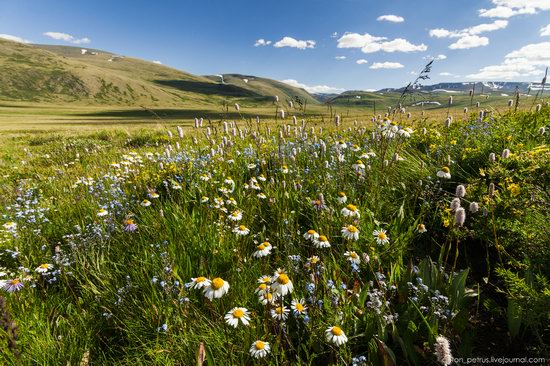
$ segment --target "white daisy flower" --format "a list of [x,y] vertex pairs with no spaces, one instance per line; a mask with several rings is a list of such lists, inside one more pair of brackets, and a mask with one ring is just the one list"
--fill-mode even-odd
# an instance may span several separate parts
[[214,298],[220,298],[228,292],[230,286],[229,286],[228,282],[224,281],[223,279],[218,277],[219,278],[214,278],[210,283],[209,285],[204,288],[204,294],[210,301]]
[[365,165],[364,164],[361,160],[357,160],[352,166],[354,170],[359,171],[361,171],[365,169]]
[[6,230],[11,231],[15,231],[17,228],[17,223],[15,222],[9,221],[11,222],[6,222],[6,223],[2,225]]
[[305,304],[305,300],[303,299],[299,299],[301,300],[293,300],[291,304],[291,308],[293,312],[294,315],[297,316],[304,314],[307,312],[307,307]]
[[344,254],[344,255],[349,261],[358,265],[361,261],[360,256],[354,251],[346,251]]
[[52,264],[44,263],[37,267],[35,270],[38,273],[45,273],[49,271],[49,270],[53,268],[53,266]]
[[447,179],[451,179],[450,169],[446,166],[443,166],[441,170],[437,172],[437,177]]
[[235,233],[240,236],[244,236],[249,234],[250,232],[250,230],[244,225],[239,225],[239,226],[234,228],[233,231]]
[[191,289],[202,289],[202,288],[210,286],[211,281],[208,278],[200,276],[202,277],[192,278],[190,283],[188,283],[185,285]]
[[110,213],[105,209],[103,208],[99,210],[97,214],[98,217],[102,217],[107,215]]
[[342,191],[338,193],[338,195],[337,199],[340,204],[343,204],[347,202],[347,197],[345,192]]
[[336,326],[332,326],[325,331],[326,338],[329,342],[333,343],[338,346],[342,345],[348,341],[348,339],[343,331],[340,327]]
[[355,205],[351,204],[349,204],[341,210],[342,215],[345,217],[355,217],[359,218],[360,217],[360,213]]
[[250,319],[249,315],[250,315],[249,311],[245,308],[240,307],[236,307],[231,310],[225,315],[225,319],[227,324],[235,328],[237,328],[240,319],[243,325],[248,326],[249,324]]
[[343,227],[341,231],[345,239],[353,240],[357,241],[359,238],[359,229],[353,225],[348,225],[350,226]]
[[257,246],[257,249],[253,254],[254,257],[259,258],[266,256],[267,256],[272,253],[271,252],[272,247],[270,243],[266,241]]
[[263,304],[264,306],[270,304],[274,304],[277,300],[279,296],[270,292],[267,292],[262,295],[259,296],[259,302]]
[[236,210],[232,212],[231,215],[228,216],[229,220],[234,221],[240,221],[242,218],[242,212],[240,210]]
[[200,202],[203,203],[207,203],[209,201],[209,197],[205,196],[202,196]]
[[316,240],[319,236],[319,235],[316,231],[311,229],[312,230],[309,230],[303,235],[305,239],[310,240]]
[[282,296],[286,296],[288,294],[293,292],[293,282],[289,279],[288,275],[283,272],[277,272],[272,279],[272,286],[274,293],[278,294]]
[[139,204],[143,207],[148,207],[152,204],[151,201],[150,201],[146,199],[145,199]]
[[249,351],[252,357],[257,358],[261,358],[266,357],[269,352],[270,354],[270,347],[268,342],[266,342],[258,340],[258,341],[253,342],[253,343]]
[[289,309],[285,306],[279,306],[271,309],[271,314],[272,318],[277,320],[280,321],[285,321],[288,317]]
[[427,232],[427,230],[424,224],[421,223],[417,225],[417,232],[421,234]]
[[374,230],[373,232],[373,236],[375,237],[377,244],[381,245],[389,243],[389,238],[387,234],[386,235],[386,230],[382,229],[378,229],[380,230]]
[[317,248],[327,248],[331,247],[331,245],[328,240],[326,236],[320,234],[316,240],[314,240],[314,246]]
[[270,286],[266,283],[260,283],[256,289],[255,292],[258,296],[262,296],[270,291]]

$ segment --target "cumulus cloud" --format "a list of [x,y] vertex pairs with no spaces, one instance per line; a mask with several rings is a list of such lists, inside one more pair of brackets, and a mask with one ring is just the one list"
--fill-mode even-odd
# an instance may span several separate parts
[[482,17],[499,18],[508,18],[522,14],[535,14],[541,11],[550,10],[550,0],[492,0],[492,2],[495,6],[489,9],[480,9],[478,14]]
[[548,25],[540,29],[540,36],[550,36],[550,24],[548,24]]
[[12,35],[6,34],[0,34],[0,38],[3,39],[16,42],[23,43],[30,43],[30,41],[20,37]]
[[399,23],[404,22],[404,18],[400,16],[394,15],[382,15],[377,18],[378,21],[386,21],[395,23]]
[[377,63],[373,63],[370,67],[370,69],[397,69],[402,68],[405,66],[397,62],[375,62]]
[[337,38],[338,36],[338,32],[333,32],[331,36],[331,38]]
[[502,79],[506,80],[515,79],[522,77],[529,77],[538,76],[544,74],[544,68],[550,66],[550,42],[540,42],[542,43],[529,44],[506,55],[503,62],[498,65],[492,65],[484,67],[474,74],[468,75],[468,78],[474,79],[491,80]]
[[335,59],[340,60],[344,60],[348,57],[344,56],[336,56]]
[[279,48],[286,47],[297,48],[303,50],[307,49],[308,48],[314,48],[316,43],[315,41],[311,40],[297,40],[291,37],[285,36],[274,44],[274,47]]
[[425,44],[415,45],[404,39],[400,38],[389,40],[385,37],[374,36],[367,33],[363,34],[353,33],[345,33],[338,41],[337,48],[360,48],[363,53],[371,53],[380,51],[389,52],[410,52],[423,51],[427,50],[427,46]]
[[271,44],[272,42],[268,40],[262,38],[257,40],[256,41],[254,45],[255,47],[262,46],[266,46]]
[[162,62],[158,60],[153,60],[155,61],[151,61],[156,64],[162,65]]
[[345,89],[333,87],[325,85],[308,86],[308,85],[301,83],[296,80],[292,79],[285,79],[287,80],[282,80],[282,82],[295,87],[302,88],[311,93],[340,93],[344,91]]
[[362,64],[366,64],[369,62],[365,59],[360,59],[355,62],[360,65]]
[[475,35],[469,35],[461,38],[456,41],[456,42],[449,45],[449,49],[468,49],[483,46],[489,45],[489,39],[486,37],[482,37]]
[[437,61],[442,60],[448,59],[447,58],[447,56],[443,54],[438,54],[440,55],[434,56],[428,55],[422,58],[426,60],[430,60],[432,59]]
[[86,37],[78,39],[71,35],[66,33],[58,32],[46,32],[42,34],[44,35],[55,40],[59,40],[72,43],[75,44],[87,44],[91,42],[91,40],[90,39]]

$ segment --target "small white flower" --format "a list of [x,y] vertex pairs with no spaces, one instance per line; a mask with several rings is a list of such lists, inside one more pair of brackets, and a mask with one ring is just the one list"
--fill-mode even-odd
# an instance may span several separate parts
[[232,309],[225,315],[225,317],[226,323],[231,326],[235,328],[237,328],[240,319],[243,325],[248,326],[249,324],[250,319],[249,315],[250,315],[249,311],[245,308],[240,307],[236,307]]
[[332,326],[325,331],[326,338],[328,342],[334,343],[335,345],[340,346],[344,344],[348,341],[348,339],[343,331],[340,327],[336,326]]
[[357,241],[359,238],[359,229],[353,225],[348,225],[350,226],[343,227],[341,231],[345,239],[353,240]]
[[382,245],[389,243],[389,238],[387,234],[386,235],[386,230],[382,229],[378,229],[380,230],[374,230],[373,232],[373,236],[375,237],[377,244]]
[[255,358],[261,358],[266,357],[269,352],[270,352],[270,347],[268,342],[264,342],[259,340],[254,342],[253,343],[249,351],[251,355]]
[[344,254],[344,255],[351,263],[360,264],[361,260],[359,255],[354,251],[346,251]]

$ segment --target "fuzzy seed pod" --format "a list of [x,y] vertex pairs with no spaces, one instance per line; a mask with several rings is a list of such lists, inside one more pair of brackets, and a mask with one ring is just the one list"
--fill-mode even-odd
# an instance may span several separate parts
[[445,127],[448,128],[451,126],[452,121],[451,117],[447,117],[447,119],[445,121]]
[[459,198],[463,198],[466,194],[466,190],[464,185],[458,185],[456,188],[456,196]]
[[455,215],[455,220],[458,226],[461,227],[463,226],[466,218],[466,214],[464,208],[460,207],[456,210]]
[[469,206],[469,210],[471,213],[475,213],[478,212],[479,208],[479,206],[477,202],[471,202]]
[[194,121],[194,126],[197,130],[199,127],[199,122],[198,118],[195,118]]
[[436,356],[439,363],[444,366],[452,365],[453,360],[448,339],[441,335],[436,338],[435,351]]
[[169,139],[172,139],[173,137],[173,135],[171,131],[167,131],[167,132]]
[[461,207],[461,203],[459,198],[455,198],[451,201],[450,208],[453,211],[457,211],[457,209]]
[[495,186],[494,183],[490,183],[488,189],[488,195],[489,197],[493,197],[494,195],[495,190]]
[[501,156],[502,156],[503,159],[508,159],[510,155],[510,150],[508,149],[504,149]]
[[180,138],[183,138],[184,135],[182,127],[178,126],[177,127],[178,134]]
[[494,162],[496,161],[496,157],[495,153],[490,153],[489,156],[489,162]]

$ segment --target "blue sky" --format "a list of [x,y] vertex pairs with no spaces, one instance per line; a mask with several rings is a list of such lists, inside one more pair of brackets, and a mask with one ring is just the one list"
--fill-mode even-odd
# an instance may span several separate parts
[[305,85],[312,91],[362,90],[402,86],[415,77],[428,58],[438,56],[429,83],[445,81],[499,80],[540,81],[545,66],[550,66],[550,0],[484,0],[480,1],[408,0],[371,1],[367,0],[222,1],[218,0],[177,1],[29,0],[0,0],[0,37],[40,43],[74,45],[111,51],[119,54],[160,61],[166,65],[196,74],[238,73],[261,76]]

